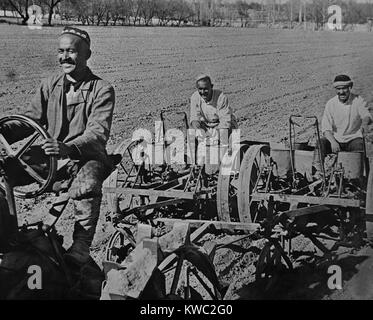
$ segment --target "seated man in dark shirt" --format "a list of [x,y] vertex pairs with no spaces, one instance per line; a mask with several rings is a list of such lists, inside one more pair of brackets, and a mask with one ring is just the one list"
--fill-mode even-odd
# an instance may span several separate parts
[[[76,28],[66,27],[59,38],[58,59],[62,69],[62,73],[53,75],[42,82],[25,114],[47,128],[51,138],[44,141],[41,147],[47,156],[57,156],[59,160],[71,163],[75,168],[77,173],[69,190],[69,195],[73,199],[76,221],[73,236],[73,244],[66,254],[66,258],[76,264],[81,265],[88,261],[90,254],[89,248],[93,239],[99,216],[102,193],[102,183],[112,168],[111,162],[106,151],[106,146],[110,133],[115,100],[114,89],[110,84],[93,74],[87,66],[87,62],[91,55],[90,44],[90,38],[87,32]],[[18,123],[10,123],[7,128],[2,128],[2,132],[9,141],[17,141],[27,136],[28,129]]]

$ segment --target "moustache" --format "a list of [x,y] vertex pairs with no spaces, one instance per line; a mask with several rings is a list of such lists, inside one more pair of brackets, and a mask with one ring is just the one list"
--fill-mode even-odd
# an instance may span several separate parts
[[68,64],[75,65],[75,62],[71,59],[66,59],[62,60],[61,58],[60,63],[61,65],[67,63]]

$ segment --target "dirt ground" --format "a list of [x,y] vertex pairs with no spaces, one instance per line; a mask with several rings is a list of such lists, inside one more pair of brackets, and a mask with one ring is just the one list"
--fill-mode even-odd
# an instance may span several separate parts
[[[91,36],[93,54],[89,64],[94,72],[114,85],[117,99],[111,137],[108,147],[110,152],[122,139],[130,137],[135,129],[154,127],[154,121],[158,120],[161,110],[188,111],[189,99],[194,90],[194,78],[201,73],[210,73],[215,85],[226,93],[238,119],[242,137],[262,141],[280,141],[287,133],[289,116],[293,114],[314,115],[321,117],[326,101],[334,95],[331,83],[336,74],[348,73],[354,80],[354,91],[369,100],[373,81],[372,54],[373,39],[369,33],[327,32],[305,32],[301,31],[219,28],[108,28],[86,27]],[[226,299],[262,299],[266,298],[301,299],[373,299],[373,284],[371,280],[372,249],[368,248],[354,254],[342,253],[338,258],[343,270],[343,290],[330,291],[326,286],[328,275],[325,266],[317,267],[310,264],[298,268],[291,274],[282,276],[275,289],[263,292],[264,285],[253,282],[255,251],[233,249],[219,250],[214,261],[220,280],[229,285]],[[0,116],[22,113],[32,97],[41,78],[58,71],[56,40],[61,28],[44,28],[40,30],[30,30],[25,27],[0,25]],[[52,201],[51,197],[46,196],[33,200],[18,202],[21,222],[25,219],[32,222],[41,218]],[[111,231],[111,225],[104,220],[109,210],[104,198],[98,229],[92,248],[93,255],[98,263]],[[58,225],[59,232],[65,236],[66,248],[71,242],[71,233],[73,221],[72,211],[69,206]],[[241,248],[250,248],[250,242],[242,243]]]

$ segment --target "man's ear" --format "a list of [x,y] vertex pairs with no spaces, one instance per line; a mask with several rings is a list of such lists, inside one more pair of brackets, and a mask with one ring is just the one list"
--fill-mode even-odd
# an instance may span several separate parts
[[211,86],[212,90],[214,86],[212,83]]
[[92,51],[89,49],[88,49],[86,57],[86,61],[87,60],[91,57]]
[[350,89],[354,88],[353,87],[353,83],[350,84]]

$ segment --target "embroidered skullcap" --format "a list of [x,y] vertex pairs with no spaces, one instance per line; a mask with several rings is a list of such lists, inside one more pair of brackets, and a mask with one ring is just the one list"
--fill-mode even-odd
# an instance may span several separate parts
[[334,80],[333,86],[336,88],[339,87],[346,87],[352,85],[353,83],[350,77],[346,75],[338,75]]
[[211,83],[212,83],[210,76],[209,76],[206,74],[200,74],[200,75],[196,77],[196,83],[198,83],[198,82],[203,80],[208,81]]
[[75,35],[79,37],[83,40],[90,46],[90,42],[91,43],[89,34],[85,31],[74,27],[66,26],[62,32],[61,35],[66,34],[70,34]]

